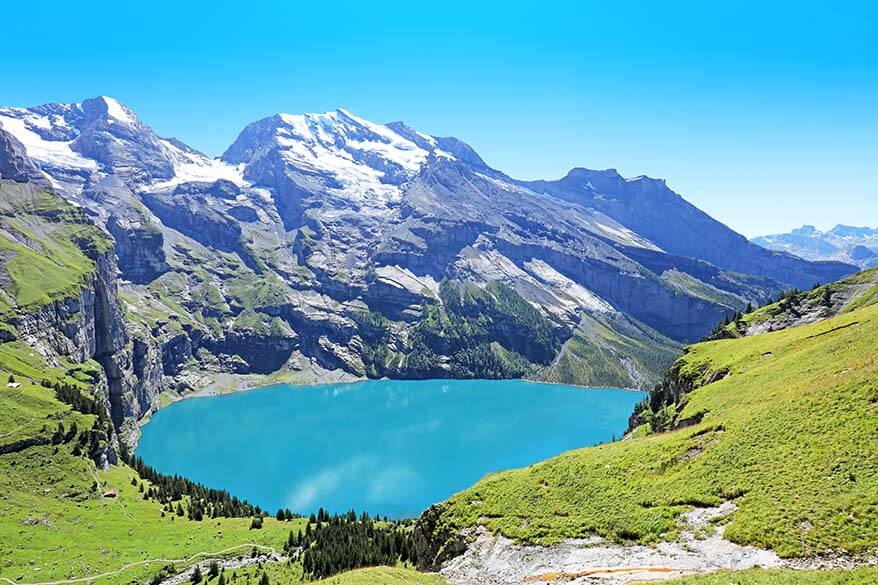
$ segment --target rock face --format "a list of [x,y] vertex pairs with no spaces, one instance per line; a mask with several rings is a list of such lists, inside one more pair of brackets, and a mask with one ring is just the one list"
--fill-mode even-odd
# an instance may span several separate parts
[[670,254],[701,259],[723,269],[741,273],[763,276],[784,284],[801,288],[810,287],[816,282],[831,282],[846,276],[851,270],[840,263],[811,263],[785,253],[774,253],[752,243],[686,201],[679,195],[668,188],[664,180],[646,177],[624,178],[613,169],[599,171],[577,168],[559,181],[539,181],[530,183],[532,188],[600,210],[635,232],[645,237]]
[[123,278],[132,282],[141,284],[150,282],[168,270],[165,254],[163,247],[164,239],[162,232],[148,218],[141,214],[133,214],[129,212],[122,215],[111,214],[106,223],[107,230],[113,237],[115,241],[115,249],[119,264],[123,269],[122,274]]
[[[42,188],[26,183],[14,186],[0,180],[2,199],[0,206],[0,230],[3,234],[5,246],[11,249],[31,248],[42,253],[50,246],[67,244],[78,249],[83,258],[71,261],[71,265],[81,266],[81,272],[67,283],[60,279],[45,299],[39,298],[24,304],[26,298],[19,292],[8,298],[11,308],[3,312],[2,321],[15,330],[15,340],[36,350],[51,365],[61,367],[68,363],[82,364],[92,359],[101,366],[97,374],[98,396],[104,399],[107,411],[123,441],[130,443],[136,436],[136,421],[156,406],[156,398],[164,383],[156,371],[162,364],[148,358],[149,349],[143,341],[129,335],[117,291],[118,271],[115,257],[108,241],[81,210],[72,207]],[[34,278],[33,268],[23,265],[18,270]],[[13,262],[23,251],[15,251],[4,261]],[[13,280],[7,290],[21,289],[21,283]]]
[[278,114],[248,125],[220,159],[211,159],[177,140],[159,137],[126,106],[104,96],[73,104],[52,104],[30,108],[0,108],[1,168],[21,179],[42,181],[84,210],[113,237],[121,280],[115,285],[107,258],[106,291],[91,301],[108,333],[68,343],[102,358],[119,427],[143,413],[159,388],[186,389],[212,373],[265,373],[281,368],[339,369],[353,376],[425,377],[429,376],[488,377],[530,376],[559,382],[650,387],[684,343],[704,336],[721,318],[793,285],[834,280],[856,269],[842,263],[813,263],[757,247],[686,202],[659,180],[642,177],[626,180],[613,171],[574,170],[561,181],[520,182],[491,167],[464,141],[422,134],[401,123],[375,124],[346,111],[299,115]]
[[415,524],[413,535],[416,557],[421,570],[433,572],[439,571],[446,562],[464,553],[467,549],[467,543],[464,535],[450,529],[440,529],[439,525],[443,511],[444,504],[435,504],[422,513]]
[[0,129],[0,179],[12,180],[17,182],[38,181],[42,183],[43,179],[38,168],[27,156],[24,145],[10,133]]

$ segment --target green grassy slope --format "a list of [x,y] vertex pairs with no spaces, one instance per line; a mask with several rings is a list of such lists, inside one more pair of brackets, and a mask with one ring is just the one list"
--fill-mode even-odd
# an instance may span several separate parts
[[[878,357],[878,305],[864,307],[815,324],[742,339],[716,341],[692,346],[681,359],[680,372],[702,387],[692,392],[679,419],[702,422],[672,432],[647,434],[611,444],[570,452],[528,468],[491,475],[447,502],[438,528],[454,530],[479,523],[511,537],[542,543],[595,534],[615,539],[654,542],[675,536],[677,515],[693,506],[708,506],[732,499],[740,506],[724,532],[732,541],[773,548],[784,557],[872,549],[878,541]],[[716,371],[728,371],[721,380],[706,383]]]
[[[137,487],[130,485],[136,473],[124,464],[99,471],[92,459],[107,446],[106,419],[76,411],[59,399],[53,386],[58,383],[75,387],[91,401],[97,363],[72,364],[58,357],[53,368],[36,352],[21,341],[0,342],[0,578],[28,583],[106,575],[96,582],[147,581],[159,568],[154,559],[181,559],[180,564],[199,553],[213,553],[244,545],[248,552],[254,543],[281,550],[288,534],[298,521],[281,523],[269,517],[261,530],[250,530],[250,518],[193,521],[163,512],[157,500],[145,500]],[[9,319],[15,313],[27,313],[55,300],[77,296],[96,270],[92,257],[111,251],[111,243],[81,210],[34,186],[0,181],[0,328],[14,335]],[[20,386],[7,387],[10,374]],[[116,497],[103,497],[112,490]]]
[[[111,583],[148,580],[166,561],[158,562],[153,559],[180,559],[183,567],[198,553],[249,552],[253,543],[281,550],[290,530],[297,528],[300,521],[280,522],[266,517],[262,530],[250,530],[250,519],[208,519],[198,522],[162,512],[160,503],[145,499],[131,481],[137,474],[124,464],[99,471],[88,457],[74,454],[77,440],[59,444],[35,445],[4,453],[23,441],[49,437],[61,423],[68,431],[75,422],[80,431],[91,428],[95,416],[80,414],[56,399],[54,391],[25,376],[77,384],[87,393],[88,385],[79,381],[80,368],[62,369],[46,367],[35,353],[8,343],[0,346],[0,453],[0,577],[27,583],[111,574],[94,582]],[[9,372],[14,373],[20,388],[6,388]],[[116,491],[116,497],[102,497],[108,491]]]
[[669,581],[667,585],[871,585],[878,582],[878,568],[861,568],[852,570],[828,570],[824,571],[814,570],[805,571],[793,570],[773,570],[755,569],[743,571],[719,572]]
[[[443,585],[447,582],[440,575],[429,573],[422,573],[408,567],[385,567],[381,566],[352,570],[323,579],[314,581],[304,581],[317,585]],[[278,585],[297,583],[303,579],[301,565],[297,563],[285,563],[281,564],[265,564],[261,566],[250,566],[233,571],[225,570],[225,580],[230,585],[260,582],[262,573],[266,574],[271,584]],[[215,579],[203,585],[216,585],[217,580]]]
[[438,575],[419,573],[410,569],[382,567],[378,567],[347,572],[318,582],[319,585],[441,585],[447,582]]
[[552,364],[535,373],[534,378],[546,382],[592,386],[636,387],[647,389],[660,379],[663,371],[678,357],[681,351],[680,345],[645,326],[626,320],[618,320],[608,317],[587,315],[569,340],[565,344]]
[[843,312],[848,312],[878,303],[878,267],[860,272],[836,282],[814,288],[809,291],[787,291],[778,301],[767,304],[741,316],[713,333],[711,338],[735,338],[743,336],[755,326],[762,325],[764,329],[779,329],[794,324],[805,315],[812,314],[820,318],[827,318]]
[[2,182],[0,186],[0,280],[0,317],[14,308],[30,310],[77,293],[94,270],[94,263],[83,250],[101,253],[109,251],[112,245],[98,228],[87,219],[84,212],[55,196],[26,184]]

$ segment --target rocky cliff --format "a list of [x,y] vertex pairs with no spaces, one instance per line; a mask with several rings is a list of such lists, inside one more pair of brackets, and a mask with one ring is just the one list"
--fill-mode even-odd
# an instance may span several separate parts
[[34,184],[0,181],[0,246],[4,251],[3,319],[6,343],[21,343],[36,351],[52,366],[63,367],[90,362],[95,364],[97,395],[101,397],[121,439],[130,445],[136,437],[136,421],[157,405],[157,396],[161,392],[160,361],[149,359],[142,340],[129,336],[117,290],[118,270],[111,242],[88,218],[81,209],[70,206],[59,197]]

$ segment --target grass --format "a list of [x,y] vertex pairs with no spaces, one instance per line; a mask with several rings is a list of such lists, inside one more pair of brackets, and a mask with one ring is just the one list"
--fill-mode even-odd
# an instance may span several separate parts
[[0,308],[5,313],[16,307],[27,310],[37,309],[54,301],[75,296],[84,287],[95,270],[93,256],[111,251],[111,243],[95,225],[90,222],[83,211],[68,204],[59,197],[26,185],[0,183],[0,256],[6,283],[3,288],[7,295]]
[[[125,466],[116,466],[96,473],[88,459],[73,456],[63,447],[36,447],[0,458],[0,485],[5,496],[2,505],[3,518],[0,530],[0,575],[19,581],[31,582],[92,576],[119,569],[130,563],[153,559],[183,559],[202,552],[216,553],[239,545],[247,545],[243,553],[249,553],[249,545],[256,543],[280,550],[294,522],[281,523],[266,517],[262,530],[249,530],[250,519],[217,519],[195,522],[169,514],[162,517],[161,506],[154,501],[146,501],[130,482],[135,473]],[[158,565],[133,567],[116,576],[100,580],[107,582],[124,582],[149,576]],[[108,490],[117,490],[117,498],[103,498],[100,494]],[[99,482],[98,490],[92,489],[95,481]]]
[[672,581],[667,581],[668,585],[871,585],[878,582],[878,568],[862,568],[853,570],[811,570],[805,571],[785,569],[776,569],[772,570],[758,569],[728,572],[717,572],[704,575],[699,575]]
[[[96,583],[144,582],[168,562],[150,559],[188,559],[200,553],[216,553],[239,547],[227,554],[249,554],[253,543],[281,550],[290,530],[300,528],[299,521],[281,523],[269,517],[261,530],[250,530],[250,519],[214,519],[197,522],[162,513],[160,503],[144,500],[137,487],[130,485],[135,472],[123,464],[99,471],[90,459],[72,454],[73,444],[39,445],[0,455],[0,577],[28,583],[114,574],[92,580]],[[69,406],[58,401],[53,390],[38,383],[42,379],[77,384],[86,389],[90,363],[63,368],[49,368],[37,353],[17,343],[0,344],[0,447],[28,439],[49,436],[61,422],[68,430],[74,422],[80,430],[90,428],[95,417],[72,411]],[[18,389],[5,387],[10,372],[21,385]],[[117,493],[115,498],[101,496],[111,489]],[[193,561],[183,560],[179,568]],[[122,571],[130,563],[139,563]]]
[[874,350],[878,332],[878,306],[872,305],[816,324],[747,338],[693,345],[682,358],[682,373],[705,382],[713,371],[727,370],[730,374],[691,393],[680,420],[703,418],[699,424],[663,434],[645,434],[628,440],[567,453],[527,468],[491,475],[447,501],[440,527],[454,530],[479,523],[512,538],[547,544],[566,538],[597,534],[619,541],[656,542],[676,536],[678,515],[693,506],[711,506],[733,499],[740,507],[726,528],[726,536],[735,542],[772,548],[785,557],[869,551],[878,543],[878,449],[874,448],[878,422],[878,356]]
[[[443,585],[447,583],[444,578],[436,574],[421,573],[411,568],[405,567],[371,567],[349,571],[325,579],[309,582],[315,585]],[[226,571],[226,583],[258,583],[263,571],[268,575],[270,583],[277,585],[299,582],[302,574],[300,566],[296,564],[288,564],[270,565],[266,564],[261,567],[251,566],[235,570],[235,579],[230,579],[230,571]]]
[[831,316],[833,311],[827,302],[839,293],[852,295],[850,299],[840,312],[849,312],[878,303],[878,267],[862,271],[836,282],[816,287],[810,291],[801,291],[788,295],[788,298],[767,304],[741,316],[739,323],[730,323],[723,330],[726,337],[741,337],[748,327],[771,320],[777,320],[785,317],[798,316],[804,307],[811,308],[821,308],[824,316]]
[[322,585],[384,585],[388,584],[411,585],[441,585],[447,582],[440,575],[419,573],[413,570],[404,568],[376,567],[351,571],[316,582]]
[[[538,371],[534,378],[546,382],[597,386],[634,387],[648,389],[660,379],[663,371],[680,355],[680,345],[643,325],[637,326],[589,315],[585,317],[582,324],[575,330],[572,338],[566,342],[558,357],[551,365]],[[636,370],[636,376],[622,363],[623,358],[632,370]]]

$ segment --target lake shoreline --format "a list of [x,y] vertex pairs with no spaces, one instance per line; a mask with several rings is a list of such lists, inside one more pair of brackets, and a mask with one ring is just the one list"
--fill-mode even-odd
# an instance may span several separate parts
[[171,404],[183,400],[224,396],[260,390],[277,386],[287,385],[297,388],[313,388],[341,384],[359,384],[373,382],[436,382],[441,381],[468,382],[519,381],[538,385],[563,387],[584,390],[609,390],[648,394],[647,390],[625,387],[597,386],[589,386],[578,384],[568,384],[557,382],[548,382],[527,378],[390,378],[386,377],[376,378],[359,377],[351,380],[301,383],[280,381],[270,382],[262,385],[242,387],[238,389],[223,392],[208,386],[180,395],[167,405],[161,406],[159,410],[165,408]]
[[[136,454],[161,473],[182,475],[201,483],[225,489],[267,509],[286,507],[300,513],[312,511],[312,499],[328,510],[364,509],[404,519],[474,483],[489,473],[528,466],[564,452],[612,440],[624,432],[630,412],[643,395],[635,396],[631,390],[551,384],[530,380],[429,379],[425,380],[362,380],[322,384],[298,385],[277,383],[228,394],[191,393],[187,398],[229,397],[218,401],[180,400],[180,407],[158,411],[145,426]],[[229,473],[228,461],[235,461],[235,473]]]

